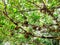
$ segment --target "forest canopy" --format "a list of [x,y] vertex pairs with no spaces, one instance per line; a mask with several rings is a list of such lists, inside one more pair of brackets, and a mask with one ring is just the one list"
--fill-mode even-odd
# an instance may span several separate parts
[[0,44],[3,45],[59,45],[60,35],[60,0],[0,0]]

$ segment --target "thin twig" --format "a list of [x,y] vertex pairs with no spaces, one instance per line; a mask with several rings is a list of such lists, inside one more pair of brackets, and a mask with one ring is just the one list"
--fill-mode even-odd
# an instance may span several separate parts
[[42,8],[35,3],[36,2],[30,2],[32,1],[26,0],[29,2],[40,8]]

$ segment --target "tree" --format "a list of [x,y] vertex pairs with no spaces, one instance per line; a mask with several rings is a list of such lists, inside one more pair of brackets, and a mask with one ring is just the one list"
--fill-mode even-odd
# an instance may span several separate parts
[[[52,40],[53,45],[54,45],[57,43],[56,39],[57,41],[58,39],[58,43],[59,43],[60,37],[60,14],[59,16],[60,10],[60,4],[59,0],[49,0],[51,1],[47,0],[0,0],[0,41],[3,42],[10,41],[11,43],[11,45],[27,45],[25,44],[32,45],[52,45],[51,42]],[[55,41],[56,41],[56,43],[54,42]]]

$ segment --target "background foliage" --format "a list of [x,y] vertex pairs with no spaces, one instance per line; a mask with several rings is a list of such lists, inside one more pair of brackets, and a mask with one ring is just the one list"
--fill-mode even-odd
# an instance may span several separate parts
[[52,43],[52,39],[60,39],[59,35],[60,37],[60,31],[59,33],[60,29],[60,0],[0,0],[0,45],[4,45],[6,43],[13,45],[28,45],[26,44],[31,45],[50,45],[54,44]]

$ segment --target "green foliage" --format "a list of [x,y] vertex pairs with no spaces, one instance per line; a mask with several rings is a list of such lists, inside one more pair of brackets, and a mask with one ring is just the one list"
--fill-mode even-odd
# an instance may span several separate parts
[[[56,18],[58,18],[59,13],[58,12],[60,11],[56,11],[58,10],[53,8],[59,6],[60,3],[59,0],[48,0],[48,2],[45,1],[47,0],[44,0],[44,3],[45,3],[47,8],[51,11],[52,10],[54,9],[55,14],[54,12],[52,16],[48,13],[50,11],[47,12],[41,12],[38,6],[40,6],[40,5],[43,1],[43,0],[35,0],[33,1],[31,0],[31,2],[28,2],[28,0],[7,0],[6,9],[4,8],[5,6],[3,1],[1,0],[0,1],[0,25],[2,25],[2,27],[0,27],[0,44],[4,43],[5,40],[8,41],[12,42],[11,43],[11,45],[20,45],[21,43],[25,43],[23,44],[28,43],[32,43],[28,45],[37,45],[37,43],[40,44],[40,43],[46,45],[51,45],[51,40],[45,39],[44,39],[37,37],[37,39],[33,41],[36,41],[34,42],[32,41],[34,37],[30,35],[28,36],[29,33],[26,34],[26,32],[24,34],[24,30],[28,31],[27,32],[31,32],[33,35],[34,31],[38,30],[36,28],[36,30],[32,28],[34,27],[30,25],[36,25],[37,27],[40,26],[41,28],[41,30],[44,26],[45,24],[47,27],[50,26],[52,23],[53,25],[53,19]],[[29,26],[26,26],[27,24],[24,25],[25,20],[26,21],[28,21]],[[21,26],[22,27],[23,25],[23,30],[22,28],[18,28],[17,30],[14,28],[18,27]],[[4,11],[6,12],[7,10],[8,16],[6,16],[7,14],[5,16]],[[52,33],[57,35],[54,36],[56,36],[58,35],[55,33]],[[16,24],[14,23],[18,23],[18,25]],[[47,30],[49,30],[48,28]],[[33,2],[35,3],[32,3]],[[36,10],[33,10],[34,9]],[[53,17],[54,15],[54,18]],[[28,19],[25,19],[26,18]],[[27,37],[29,38],[26,38]]]

